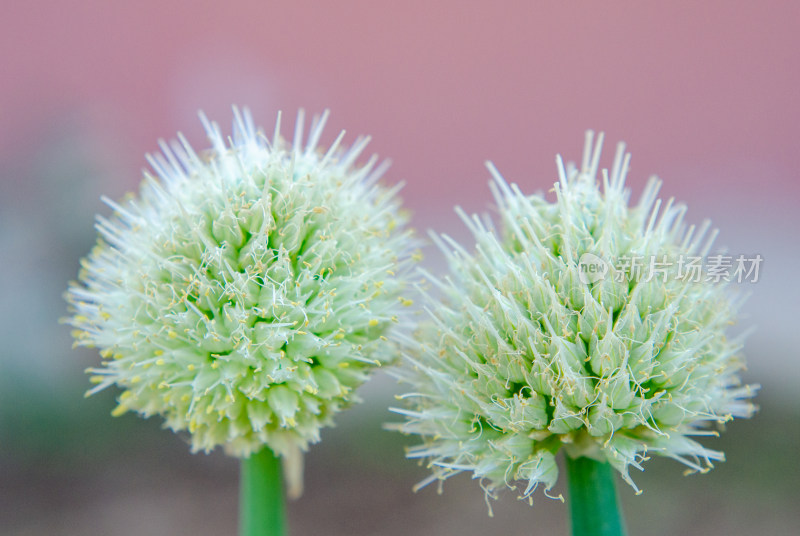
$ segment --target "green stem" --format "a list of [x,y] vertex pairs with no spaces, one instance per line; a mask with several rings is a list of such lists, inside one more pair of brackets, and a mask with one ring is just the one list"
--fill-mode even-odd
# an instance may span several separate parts
[[286,532],[286,522],[280,459],[274,455],[270,449],[265,447],[260,452],[253,454],[248,459],[242,459],[241,466],[240,505],[240,536],[284,536]]
[[567,463],[569,498],[573,536],[625,536],[626,532],[624,523],[618,503],[612,467],[608,463],[600,462],[584,457],[574,459],[566,456]]

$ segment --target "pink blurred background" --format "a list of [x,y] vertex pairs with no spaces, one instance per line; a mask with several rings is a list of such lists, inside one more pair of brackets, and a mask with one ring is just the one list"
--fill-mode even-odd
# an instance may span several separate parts
[[[796,384],[800,377],[794,334],[800,298],[794,267],[800,266],[796,234],[800,227],[798,157],[800,62],[800,3],[790,1],[556,2],[489,2],[455,1],[358,2],[158,1],[118,2],[4,2],[0,23],[0,203],[0,336],[6,343],[0,374],[22,386],[30,382],[69,398],[84,388],[79,369],[94,358],[67,352],[69,337],[52,326],[65,309],[59,297],[93,240],[91,223],[102,193],[117,197],[138,186],[144,153],[156,150],[156,141],[182,131],[200,149],[206,141],[196,114],[201,108],[228,131],[232,104],[250,106],[258,123],[271,130],[278,109],[289,127],[299,106],[314,114],[330,107],[332,114],[325,142],[345,128],[351,141],[359,134],[373,135],[372,150],[394,161],[386,181],[406,181],[403,195],[418,227],[465,236],[452,205],[479,212],[490,208],[484,160],[492,159],[506,177],[528,191],[547,190],[556,179],[554,155],[579,159],[585,129],[606,130],[606,166],[617,140],[626,140],[633,155],[629,184],[637,193],[651,173],[665,179],[663,193],[689,202],[689,220],[713,217],[730,252],[763,255],[761,282],[746,289],[754,294],[743,311],[760,328],[748,341],[751,380],[765,384],[779,408],[800,407]],[[10,534],[43,534],[65,518],[28,525],[9,513]],[[420,528],[420,534],[468,533],[486,518],[478,492],[475,519],[458,528]],[[710,510],[742,516],[727,534],[749,527],[750,511],[720,503]],[[12,449],[3,465],[24,482],[30,480]],[[798,523],[795,517],[766,531],[773,534]],[[341,534],[396,533],[354,529],[350,527]],[[683,526],[669,525],[663,533],[686,533]],[[112,407],[89,401],[101,414]],[[81,512],[94,512],[88,498]],[[175,520],[187,513],[177,505]],[[47,484],[50,472],[37,477]]]
[[[2,62],[0,153],[4,160],[24,159],[42,137],[68,119],[104,142],[125,167],[120,172],[130,188],[136,184],[143,153],[155,149],[155,140],[182,131],[195,141],[203,141],[196,112],[198,108],[227,126],[231,104],[247,105],[269,129],[278,109],[292,117],[299,106],[311,112],[332,108],[331,137],[341,128],[374,135],[373,150],[394,159],[393,178],[407,180],[406,198],[426,221],[431,210],[448,219],[452,202],[483,208],[486,189],[483,160],[492,158],[506,175],[531,187],[547,187],[554,178],[553,155],[577,156],[586,127],[606,131],[612,143],[625,138],[634,152],[634,178],[657,172],[668,180],[667,191],[684,197],[709,196],[717,189],[759,199],[800,192],[794,173],[800,108],[797,103],[800,6],[795,2],[680,1],[661,4],[590,2],[307,2],[106,2],[33,2],[7,7],[0,23]],[[707,171],[702,182],[687,169]]]

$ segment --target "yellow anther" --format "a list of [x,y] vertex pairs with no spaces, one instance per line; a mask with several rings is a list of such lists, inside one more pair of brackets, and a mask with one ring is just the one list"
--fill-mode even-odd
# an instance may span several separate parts
[[376,319],[371,319],[370,321],[369,319],[368,325],[371,327],[377,326],[379,323],[380,322]]

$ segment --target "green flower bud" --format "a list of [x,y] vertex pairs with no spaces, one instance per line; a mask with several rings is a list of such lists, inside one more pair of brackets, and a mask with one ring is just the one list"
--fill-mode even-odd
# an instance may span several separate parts
[[114,211],[112,218],[97,218],[98,244],[83,262],[80,277],[67,291],[77,345],[100,348],[103,364],[89,370],[96,384],[89,395],[113,385],[122,389],[114,415],[134,410],[144,416],[161,415],[170,429],[190,432],[193,451],[208,451],[221,444],[230,455],[246,457],[266,446],[282,456],[297,455],[319,439],[320,428],[331,425],[335,414],[357,400],[354,392],[377,366],[389,362],[397,350],[388,338],[402,311],[413,240],[394,188],[388,189],[377,183],[386,168],[373,157],[364,166],[355,163],[369,139],[361,138],[349,149],[340,148],[341,135],[326,152],[317,147],[327,114],[313,122],[308,143],[302,141],[303,115],[299,114],[293,144],[280,137],[280,117],[272,141],[254,127],[251,116],[237,112],[232,141],[226,144],[218,126],[203,119],[213,148],[198,155],[183,138],[148,159],[157,177],[146,171],[140,194],[119,204],[106,200]]
[[548,491],[558,479],[554,456],[563,450],[570,457],[586,456],[609,462],[637,492],[628,472],[652,454],[678,459],[694,471],[704,471],[724,455],[705,447],[691,437],[717,434],[711,427],[737,417],[750,417],[756,408],[749,402],[757,387],[740,383],[742,341],[725,335],[739,303],[726,285],[684,278],[676,261],[656,277],[643,276],[634,266],[616,261],[634,258],[677,259],[681,256],[707,256],[714,234],[705,239],[706,224],[697,232],[682,223],[685,206],[656,200],[660,182],[651,178],[638,206],[628,206],[629,192],[624,186],[629,157],[620,143],[611,173],[597,176],[602,134],[595,145],[589,132],[581,169],[558,162],[560,180],[555,185],[556,202],[548,204],[543,195],[524,196],[516,185],[508,185],[490,164],[501,224],[496,230],[488,218],[461,216],[477,242],[472,254],[447,237],[434,237],[448,258],[450,273],[444,280],[430,277],[443,299],[428,297],[429,322],[422,325],[405,366],[396,373],[411,389],[403,398],[409,409],[394,409],[407,419],[391,427],[420,437],[423,443],[408,450],[408,457],[426,459],[433,474],[423,484],[469,471],[491,497],[506,486],[528,498],[541,483]]

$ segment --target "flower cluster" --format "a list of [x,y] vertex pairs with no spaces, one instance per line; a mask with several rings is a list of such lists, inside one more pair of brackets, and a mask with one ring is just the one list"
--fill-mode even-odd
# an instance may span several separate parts
[[406,417],[395,429],[420,436],[423,443],[408,450],[408,457],[427,460],[432,473],[420,486],[467,471],[480,480],[489,497],[507,485],[528,499],[540,483],[548,490],[557,482],[556,454],[563,449],[571,457],[585,456],[610,463],[635,490],[628,467],[637,467],[651,453],[677,459],[694,471],[704,471],[724,454],[704,447],[692,437],[717,434],[711,426],[754,413],[749,399],[756,387],[740,384],[742,340],[726,337],[726,329],[734,321],[739,301],[725,285],[690,280],[673,273],[669,277],[644,279],[631,271],[597,278],[581,272],[581,258],[610,259],[638,256],[708,255],[715,237],[707,222],[698,228],[682,224],[685,206],[656,199],[660,182],[651,178],[638,205],[629,206],[629,192],[624,186],[630,158],[620,143],[610,175],[605,169],[598,178],[602,134],[595,145],[589,132],[580,169],[557,160],[559,176],[553,204],[540,195],[524,196],[516,185],[509,186],[491,165],[493,191],[502,225],[496,230],[488,218],[461,216],[477,242],[473,253],[446,236],[436,239],[448,260],[451,275],[441,281],[428,275],[444,298],[429,299],[430,321],[420,330],[406,366],[397,375],[411,386],[404,408],[394,410]]
[[266,446],[282,456],[293,455],[319,439],[320,428],[331,424],[333,415],[357,399],[353,392],[374,368],[391,360],[396,351],[389,337],[408,300],[404,295],[413,240],[394,188],[388,189],[377,183],[386,167],[374,157],[363,166],[355,163],[369,140],[361,137],[350,149],[340,149],[341,135],[326,152],[317,147],[327,114],[313,121],[308,141],[303,144],[303,115],[299,115],[292,144],[280,136],[280,116],[272,140],[256,129],[248,112],[236,115],[232,139],[226,144],[218,126],[203,119],[212,147],[198,155],[183,138],[148,159],[158,178],[146,172],[140,194],[119,204],[107,199],[114,216],[96,219],[100,238],[67,293],[76,344],[100,349],[103,365],[89,370],[96,385],[89,394],[113,385],[122,389],[114,416],[133,410],[144,416],[161,415],[170,429],[190,431],[192,450],[209,450],[222,444],[230,455],[246,456]]

